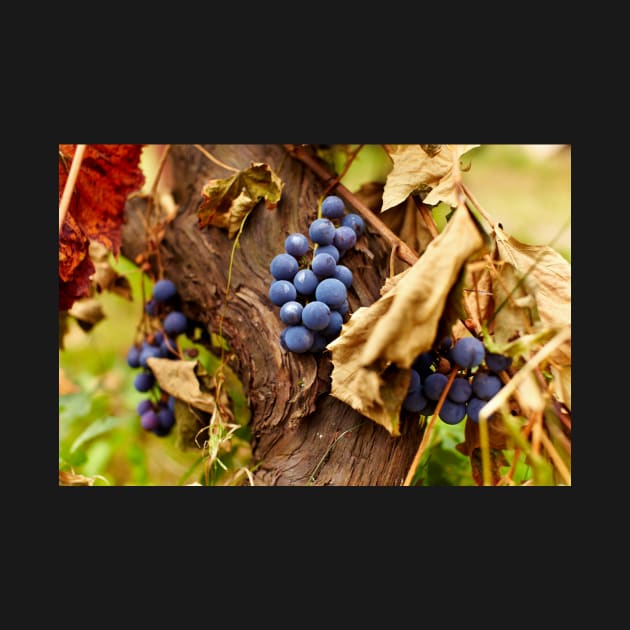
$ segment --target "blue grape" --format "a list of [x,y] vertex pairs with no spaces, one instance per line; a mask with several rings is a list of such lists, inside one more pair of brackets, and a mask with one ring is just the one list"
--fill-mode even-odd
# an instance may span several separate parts
[[473,396],[469,400],[467,404],[467,414],[469,419],[474,422],[479,422],[479,414],[482,408],[486,405],[488,401]]
[[438,344],[437,351],[442,354],[446,354],[452,346],[452,338],[449,336],[444,336]]
[[159,304],[160,303],[156,300],[152,298],[146,302],[145,307],[145,312],[149,315],[153,317],[157,316],[158,312]]
[[365,230],[365,224],[363,219],[360,215],[353,213],[348,213],[343,217],[340,225],[350,227],[356,232],[357,238],[363,234]]
[[127,364],[132,368],[136,368],[140,367],[140,354],[141,350],[139,346],[133,345],[128,351],[126,358]]
[[160,352],[160,356],[163,358],[178,358],[177,348],[177,344],[175,340],[167,336],[161,343],[159,348]]
[[296,353],[303,353],[308,351],[312,347],[314,340],[314,333],[303,325],[287,326],[284,340],[286,345],[289,350]]
[[175,416],[172,410],[167,406],[161,406],[157,414],[159,424],[161,429],[167,432],[171,429],[175,422]]
[[153,408],[153,402],[149,399],[143,399],[137,404],[136,411],[139,416],[141,416],[145,413]]
[[342,225],[336,229],[333,240],[333,244],[340,252],[344,252],[351,248],[356,244],[357,238],[356,232],[351,227]]
[[430,374],[423,379],[423,388],[425,396],[431,400],[438,401],[448,381],[448,377],[444,374],[436,372]]
[[303,305],[296,301],[290,301],[283,304],[280,310],[280,318],[285,324],[292,325],[299,324],[302,320]]
[[512,357],[496,353],[486,353],[485,362],[488,368],[493,372],[498,373],[509,368],[512,363]]
[[457,340],[457,341],[449,353],[455,363],[462,368],[472,368],[481,364],[485,356],[485,349],[482,342],[478,339],[474,337],[463,337]]
[[345,210],[345,206],[343,200],[339,197],[334,195],[330,195],[325,197],[321,205],[321,212],[324,218],[335,219],[342,217]]
[[419,374],[415,369],[410,369],[410,380],[408,388],[408,393],[414,392],[419,390],[421,386],[421,378]]
[[402,407],[406,410],[415,413],[419,413],[426,407],[427,403],[427,399],[424,394],[421,388],[416,389],[416,390],[408,392],[405,398],[402,403]]
[[304,296],[311,296],[315,291],[318,285],[319,280],[313,271],[309,269],[302,269],[298,271],[293,279],[293,284],[298,293]]
[[293,256],[287,253],[280,253],[273,258],[270,264],[270,270],[271,274],[275,280],[286,280],[291,281],[297,272],[299,267],[298,262]]
[[432,351],[426,351],[418,355],[412,364],[412,368],[416,370],[420,375],[423,378],[427,376],[432,373],[432,367],[436,357]]
[[316,255],[313,259],[311,265],[312,271],[321,278],[330,277],[334,274],[336,266],[336,262],[333,256],[327,253],[322,253]]
[[472,394],[472,386],[468,379],[458,375],[453,381],[447,397],[452,401],[458,403],[464,403],[468,401]]
[[163,335],[162,331],[158,330],[153,335],[152,345],[159,347],[164,339],[164,335]]
[[147,367],[147,359],[152,357],[157,358],[161,358],[160,348],[154,346],[144,342],[142,349],[140,353],[139,360],[140,366]]
[[286,338],[287,328],[284,328],[281,332],[279,338],[280,345],[283,350],[288,351],[290,350],[286,344]]
[[142,392],[147,392],[152,388],[155,383],[155,377],[153,373],[149,370],[144,370],[137,374],[134,380],[134,386],[137,391]]
[[153,289],[152,296],[153,300],[163,303],[173,298],[177,295],[177,290],[175,284],[170,280],[166,279],[162,279],[155,284]]
[[313,332],[313,343],[310,349],[310,353],[315,353],[323,351],[327,345],[328,341],[320,332]]
[[305,255],[310,250],[310,244],[306,236],[300,233],[292,233],[285,239],[285,251],[297,259]]
[[444,402],[439,414],[440,419],[449,425],[453,425],[457,424],[463,420],[467,412],[467,408],[465,403],[457,403],[447,398]]
[[472,382],[472,389],[475,396],[480,399],[488,401],[497,394],[503,385],[501,379],[495,374],[484,372],[477,372],[474,376]]
[[313,331],[321,331],[327,327],[330,321],[331,314],[330,307],[326,304],[320,301],[311,301],[303,308],[302,315],[302,323],[308,328]]
[[331,309],[335,309],[341,306],[347,298],[347,291],[345,285],[339,280],[335,278],[327,278],[319,282],[315,291],[316,300],[322,301],[329,305]]
[[157,413],[153,410],[149,410],[141,415],[141,424],[142,428],[148,431],[155,431],[159,426],[159,421]]
[[187,330],[188,325],[188,321],[185,315],[179,311],[172,311],[167,314],[163,321],[163,327],[165,332],[169,335],[177,336]]
[[339,280],[349,289],[352,285],[353,279],[353,275],[351,270],[347,266],[337,264],[333,276],[334,277]]
[[312,222],[309,228],[309,236],[313,242],[322,245],[329,245],[333,243],[333,241],[336,229],[333,223],[328,218],[318,218]]
[[347,299],[345,299],[343,303],[338,307],[332,310],[334,310],[338,312],[344,317],[349,310],[349,303]]
[[343,316],[337,311],[332,310],[330,313],[330,319],[328,325],[322,331],[321,329],[321,334],[328,338],[336,338],[341,331],[343,323]]
[[315,257],[321,254],[325,253],[330,254],[334,258],[336,263],[338,262],[341,255],[339,251],[336,246],[332,245],[319,245],[314,252]]
[[167,406],[174,414],[175,410],[175,397],[171,395],[171,396],[168,397],[167,404]]
[[269,297],[272,303],[277,306],[281,306],[290,301],[295,301],[297,297],[296,287],[289,280],[276,280],[271,283],[269,290]]

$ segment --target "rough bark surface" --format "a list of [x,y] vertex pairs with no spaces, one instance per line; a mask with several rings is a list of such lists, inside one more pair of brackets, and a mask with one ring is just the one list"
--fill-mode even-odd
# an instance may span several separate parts
[[[230,347],[230,366],[242,381],[250,405],[254,475],[255,485],[276,486],[310,485],[361,486],[402,485],[422,436],[417,421],[403,421],[401,437],[391,437],[386,430],[329,394],[332,365],[328,353],[299,355],[282,351],[278,340],[282,327],[277,308],[268,298],[270,260],[283,250],[285,237],[292,232],[307,233],[309,223],[316,217],[318,200],[327,186],[280,145],[203,145],[206,150],[220,161],[241,171],[255,162],[266,162],[284,183],[282,198],[276,209],[268,210],[262,201],[248,217],[233,259],[230,290],[224,310],[225,293],[233,243],[226,231],[215,227],[198,228],[197,213],[203,186],[209,179],[230,177],[235,174],[215,164],[192,145],[174,145],[171,150],[177,216],[167,225],[159,250],[166,277],[176,282],[185,314],[216,334],[223,315],[222,332]],[[353,270],[354,285],[349,292],[350,312],[374,302],[389,271],[390,252],[380,235],[368,228],[359,248],[346,254],[343,262]],[[133,259],[145,246],[142,202],[136,200],[128,205],[128,221],[123,232],[123,253]]]

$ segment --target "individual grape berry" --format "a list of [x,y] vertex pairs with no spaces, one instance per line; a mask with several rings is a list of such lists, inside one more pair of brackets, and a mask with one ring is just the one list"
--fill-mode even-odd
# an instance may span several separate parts
[[448,381],[448,377],[441,373],[431,373],[423,379],[423,390],[426,397],[434,401],[438,401]]
[[165,332],[169,335],[177,336],[187,330],[188,325],[188,321],[185,315],[180,311],[172,311],[167,314],[163,321],[163,327]]
[[311,301],[303,308],[302,315],[302,323],[308,328],[313,331],[322,331],[327,327],[330,321],[331,311],[328,305],[320,301]]
[[434,401],[427,398],[427,404],[420,410],[420,414],[424,416],[429,416],[433,415],[434,412],[437,405],[437,401]]
[[336,309],[342,305],[347,298],[347,291],[345,285],[339,280],[335,278],[327,278],[319,282],[315,290],[315,294],[316,300],[322,301],[329,305],[331,309]]
[[174,414],[175,410],[175,397],[171,395],[171,396],[168,397],[167,404],[167,406]]
[[276,280],[271,283],[269,290],[269,297],[272,303],[277,306],[281,306],[290,301],[295,301],[297,297],[297,293],[296,288],[293,283],[287,280]]
[[466,403],[472,395],[472,386],[468,379],[461,376],[456,376],[452,383],[448,393],[447,398],[456,403]]
[[469,336],[458,339],[450,352],[450,356],[458,366],[465,369],[475,367],[481,364],[485,356],[485,349],[482,342],[478,339],[474,337]]
[[302,325],[296,325],[287,327],[284,339],[286,345],[289,350],[296,353],[303,353],[308,351],[312,347],[314,340],[314,332]]
[[159,348],[160,352],[160,356],[163,358],[178,358],[177,344],[175,340],[169,337],[165,337],[161,343]]
[[327,345],[328,341],[320,332],[313,332],[313,343],[310,349],[310,353],[317,353],[323,351]]
[[140,419],[142,428],[148,431],[155,431],[159,426],[159,421],[157,413],[151,409],[142,414]]
[[453,344],[451,336],[444,336],[438,344],[436,349],[438,353],[445,355],[450,348],[451,350]]
[[321,212],[323,217],[331,219],[337,219],[343,216],[345,209],[344,201],[339,197],[334,195],[330,195],[325,197],[321,205]]
[[432,373],[432,367],[436,357],[432,351],[426,351],[418,355],[412,364],[412,368],[416,370],[420,374],[421,378],[425,378],[427,376]]
[[142,349],[140,353],[139,362],[141,367],[147,367],[147,359],[152,357],[157,358],[161,358],[161,353],[159,348],[144,342]]
[[341,255],[339,250],[332,244],[330,245],[320,245],[315,249],[314,254],[315,257],[321,254],[325,253],[329,254],[334,258],[336,263],[338,262]]
[[406,410],[415,413],[421,412],[426,406],[428,401],[421,387],[415,390],[408,392],[402,403],[402,407]]
[[157,316],[159,307],[159,302],[153,298],[150,298],[145,304],[145,311],[149,316],[153,317]]
[[472,389],[475,397],[488,401],[489,400],[496,395],[503,386],[501,379],[496,374],[485,372],[477,372],[472,379]]
[[312,295],[315,291],[317,286],[318,286],[319,280],[313,271],[309,269],[300,269],[293,278],[293,284],[296,290],[299,294],[307,297]]
[[338,312],[343,316],[347,315],[346,314],[349,310],[349,303],[347,299],[345,299],[343,303],[340,306],[333,310]]
[[329,245],[333,243],[333,241],[336,229],[333,223],[328,218],[318,218],[312,222],[309,228],[309,235],[312,241],[320,245]]
[[280,318],[286,325],[295,325],[301,323],[302,319],[303,305],[296,301],[289,301],[282,305],[280,312]]
[[333,277],[339,280],[349,289],[352,285],[353,279],[353,275],[351,270],[346,266],[337,264],[334,272]]
[[351,227],[355,232],[358,238],[364,233],[365,229],[365,224],[363,218],[359,215],[355,213],[347,213],[341,220],[341,225],[344,226]]
[[290,350],[286,344],[286,334],[288,329],[284,328],[281,332],[279,338],[280,345],[283,350],[288,351]]
[[335,338],[338,336],[342,329],[343,323],[343,316],[337,311],[332,310],[330,313],[330,319],[328,325],[320,332],[323,336],[330,339]]
[[408,389],[408,393],[410,393],[419,390],[421,386],[421,378],[419,374],[415,369],[410,369],[410,379]]
[[447,398],[444,402],[440,411],[439,416],[441,420],[450,425],[455,425],[462,421],[466,415],[467,411],[466,403],[457,403]]
[[175,416],[172,410],[167,406],[161,406],[157,414],[158,420],[159,425],[162,430],[169,432],[175,422]]
[[141,349],[139,346],[133,345],[129,350],[126,357],[127,364],[132,368],[136,368],[140,367],[140,355]]
[[177,290],[175,284],[171,280],[163,279],[155,283],[152,294],[152,299],[160,303],[164,303],[175,297],[177,294]]
[[342,225],[336,229],[333,240],[333,244],[340,252],[344,252],[351,248],[356,244],[357,238],[356,232],[351,227]]
[[164,334],[159,330],[153,333],[151,344],[157,347],[159,347],[164,339]]
[[137,391],[142,392],[146,392],[150,390],[156,382],[154,374],[149,370],[144,370],[137,374],[134,380],[134,386]]
[[512,363],[512,357],[496,353],[486,353],[485,362],[488,368],[494,373],[498,373],[509,368]]
[[333,256],[327,253],[322,253],[314,256],[311,264],[311,268],[314,273],[321,278],[325,278],[333,276],[336,268],[336,261]]
[[482,408],[486,405],[488,401],[473,396],[469,400],[467,404],[467,414],[469,419],[474,422],[479,422],[479,414]]
[[137,404],[136,411],[139,416],[141,416],[145,413],[153,408],[153,402],[149,399],[143,399]]
[[273,258],[270,264],[270,270],[271,274],[275,280],[286,280],[291,281],[297,272],[299,267],[298,262],[293,256],[287,253],[280,253]]
[[310,248],[310,244],[306,236],[300,233],[292,233],[286,238],[284,246],[287,253],[298,259],[306,254]]

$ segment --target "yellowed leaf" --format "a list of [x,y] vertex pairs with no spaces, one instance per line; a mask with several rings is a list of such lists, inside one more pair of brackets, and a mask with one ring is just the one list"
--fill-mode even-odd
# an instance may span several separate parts
[[433,206],[443,202],[454,208],[459,206],[462,200],[460,159],[462,155],[471,149],[479,146],[478,144],[466,145],[424,145],[432,148],[428,153],[422,145],[398,145],[392,152],[393,167],[386,180],[381,213],[403,202],[413,193],[420,194],[425,204]]

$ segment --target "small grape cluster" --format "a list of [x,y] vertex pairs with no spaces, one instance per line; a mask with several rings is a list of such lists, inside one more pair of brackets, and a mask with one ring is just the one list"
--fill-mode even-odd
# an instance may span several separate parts
[[475,337],[462,337],[453,344],[451,337],[443,338],[435,348],[419,355],[412,364],[410,382],[407,393],[402,405],[405,410],[427,416],[433,414],[440,398],[447,385],[451,371],[456,366],[458,371],[449,389],[439,413],[440,419],[450,425],[459,424],[466,416],[473,422],[479,422],[479,414],[484,405],[499,392],[504,385],[498,373],[509,368],[512,362],[512,357],[488,352],[482,342]]
[[172,359],[179,359],[180,353],[176,338],[188,329],[188,320],[183,313],[175,308],[177,297],[176,285],[170,280],[164,279],[155,283],[151,297],[145,304],[145,312],[152,318],[152,331],[144,333],[141,341],[133,344],[127,354],[127,364],[134,369],[140,369],[134,380],[134,387],[139,392],[150,392],[150,398],[141,400],[136,409],[143,429],[152,432],[161,437],[168,435],[175,423],[174,405],[176,399],[161,390],[152,371],[146,362],[149,357]]
[[[347,251],[354,247],[358,238],[365,232],[365,225],[361,216],[354,213],[347,213],[342,198],[330,194],[321,201],[321,216],[311,222],[308,229],[309,238],[300,233],[292,233],[285,240],[285,251],[275,256],[270,263],[270,272],[273,279],[269,288],[269,298],[274,305],[280,307],[279,316],[285,326],[280,335],[280,345],[284,350],[296,353],[321,352],[329,342],[336,338],[341,331],[345,316],[349,310],[347,291],[353,284],[353,272],[345,265],[339,262]],[[307,255],[312,249],[313,253],[311,261]]]

